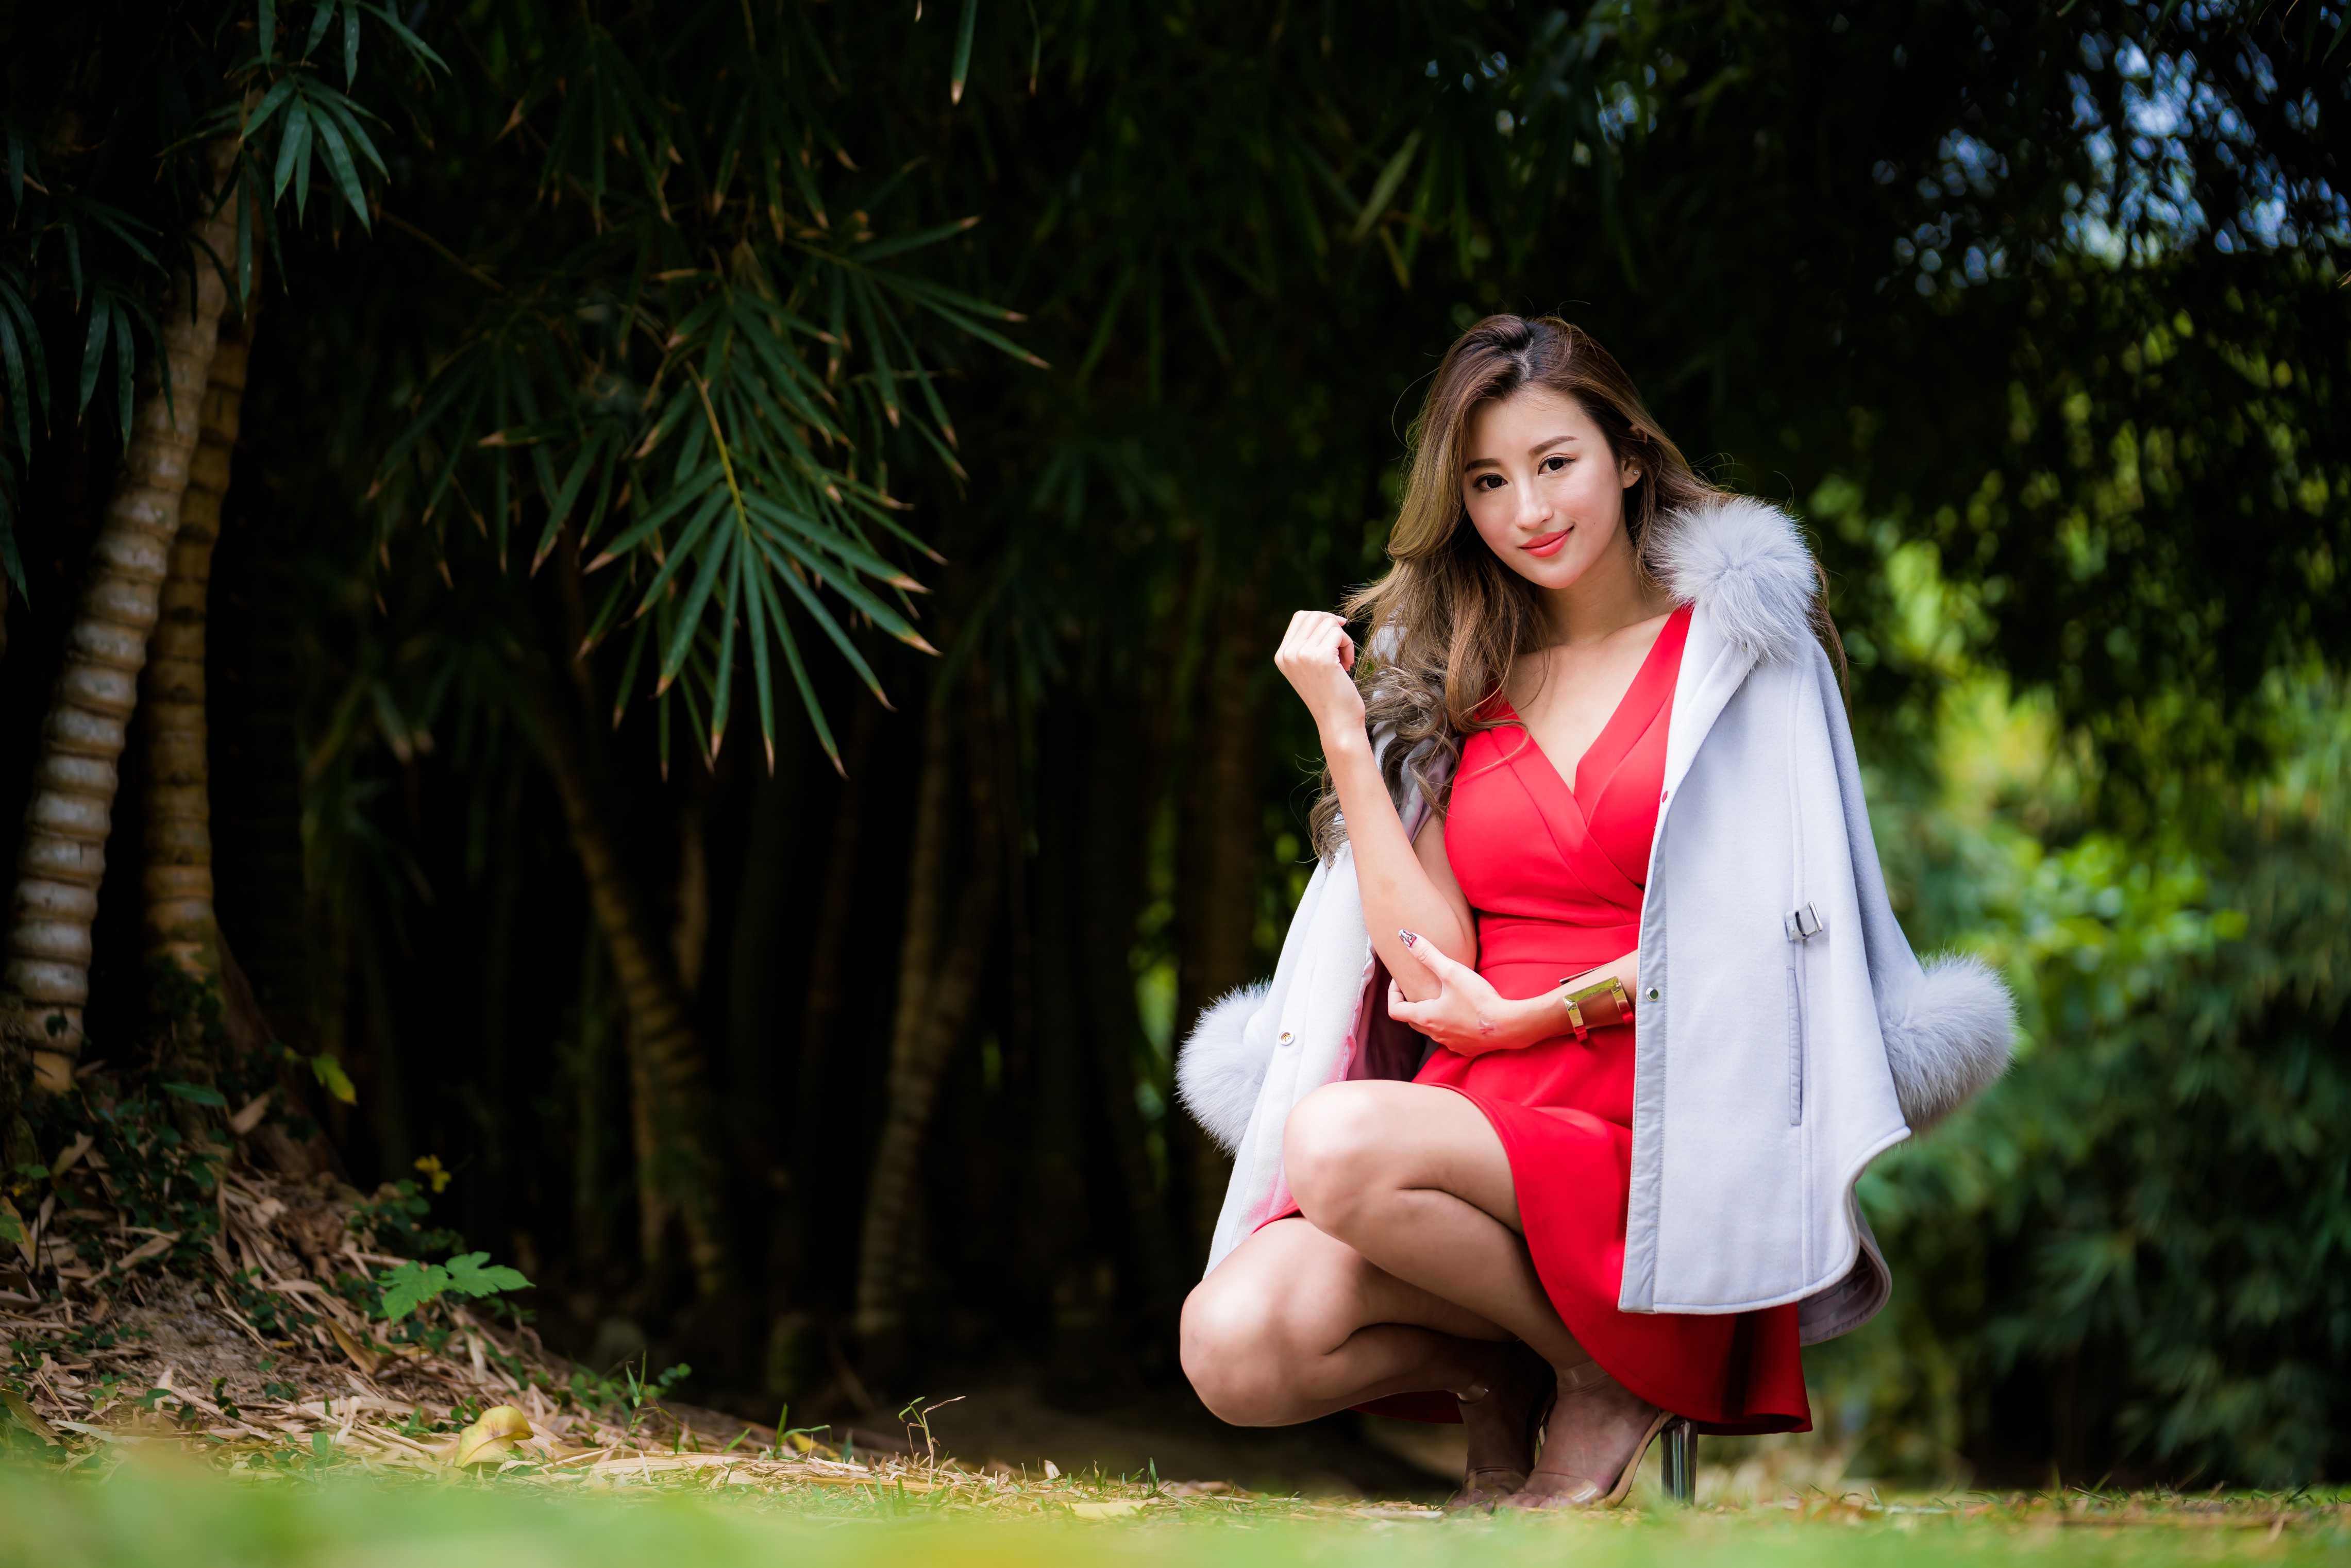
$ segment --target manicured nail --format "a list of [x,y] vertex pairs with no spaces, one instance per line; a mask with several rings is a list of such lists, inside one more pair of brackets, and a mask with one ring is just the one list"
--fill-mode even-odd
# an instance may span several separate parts
[[1416,944],[1417,938],[1415,934],[1406,929],[1399,928],[1398,933],[1399,939],[1409,948]]

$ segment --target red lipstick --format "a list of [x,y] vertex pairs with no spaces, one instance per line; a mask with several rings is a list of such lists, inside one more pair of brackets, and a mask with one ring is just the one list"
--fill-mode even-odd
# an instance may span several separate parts
[[1569,528],[1541,536],[1520,547],[1526,552],[1539,558],[1546,558],[1557,552],[1573,529]]

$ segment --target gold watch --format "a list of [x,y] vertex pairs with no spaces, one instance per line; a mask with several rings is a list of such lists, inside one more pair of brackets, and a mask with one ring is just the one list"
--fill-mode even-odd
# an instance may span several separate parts
[[[1563,998],[1572,1031],[1578,1044],[1587,1043],[1591,1030],[1629,1022],[1634,1013],[1631,999],[1621,980],[1612,973],[1594,984],[1563,991]],[[1562,988],[1571,987],[1577,977],[1569,976],[1558,982]]]

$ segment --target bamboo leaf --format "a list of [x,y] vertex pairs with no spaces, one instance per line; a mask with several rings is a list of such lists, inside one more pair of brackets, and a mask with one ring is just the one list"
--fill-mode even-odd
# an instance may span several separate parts
[[350,154],[340,131],[330,118],[320,114],[315,120],[319,140],[327,152],[328,161],[341,193],[364,230],[371,226],[365,194]]
[[360,55],[361,27],[360,8],[354,0],[346,0],[341,9],[343,30],[344,60],[347,87],[355,86],[356,75]]
[[1420,145],[1423,131],[1416,128],[1406,137],[1377,177],[1351,232],[1351,240],[1359,243],[1368,235],[1409,172],[1413,159]]
[[831,613],[799,574],[792,570],[771,542],[760,538],[758,545],[772,569],[763,580],[781,581],[824,632],[865,685],[878,698],[887,702],[877,677]]
[[812,570],[823,573],[831,589],[872,620],[878,628],[896,640],[926,653],[937,653],[896,611],[865,588],[854,575],[827,570],[827,564],[799,539],[780,531],[769,530],[761,537],[762,545],[771,543],[797,559]]
[[977,0],[963,0],[953,61],[950,88],[951,105],[959,105],[965,89],[975,37]]
[[271,59],[274,52],[277,23],[277,10],[276,0],[258,0],[257,45],[260,60],[266,63]]
[[[810,679],[795,637],[776,592],[772,574],[761,573],[755,578],[758,592],[777,630],[777,633],[806,713],[829,759],[840,772],[841,765],[837,746]],[[869,685],[878,699],[888,705],[878,685],[872,683],[868,671]]]
[[550,551],[589,473],[592,470],[602,449],[601,437],[592,434],[584,441],[580,454],[559,488],[549,501],[549,517],[534,554],[530,570],[535,574]]
[[[133,380],[135,361],[135,346],[130,317],[118,298],[110,302],[117,371],[119,429],[127,441],[131,429],[133,414]],[[164,387],[170,388],[168,367],[159,367]]]
[[849,260],[863,263],[898,255],[935,244],[968,230],[979,221],[977,216],[871,242],[852,248],[845,254]]
[[78,420],[86,413],[94,392],[111,323],[108,298],[102,294],[92,302],[89,324],[85,340],[76,414]]
[[26,361],[16,323],[8,311],[0,310],[0,361],[5,363],[11,411],[19,451],[28,453],[31,448],[31,412]]
[[611,722],[615,730],[621,725],[632,695],[643,653],[653,627],[651,620],[640,621],[632,640],[616,690]]
[[693,559],[717,518],[728,510],[728,497],[721,487],[708,497],[708,505],[693,519],[653,575],[641,599],[643,603],[659,603],[663,591],[686,563]]
[[291,75],[281,78],[270,87],[245,121],[240,133],[249,141],[256,137],[261,129],[277,110],[285,105],[296,91],[296,79]]
[[716,587],[721,572],[736,554],[740,534],[733,528],[715,529],[711,546],[702,553],[702,565],[678,608],[677,623],[664,652],[657,691],[667,689],[684,667],[695,633],[700,626],[703,612]]
[[744,588],[744,559],[749,552],[739,548],[731,550],[725,593],[719,601],[720,621],[717,666],[713,681],[713,701],[707,752],[714,765],[720,751],[731,706],[734,653]]
[[694,538],[716,509],[726,505],[725,494],[708,487],[716,472],[715,463],[698,483],[692,481],[674,485],[663,501],[616,537],[589,567],[591,571],[638,548],[658,527],[699,498],[705,510],[689,523],[684,537]]
[[298,217],[301,216],[307,199],[310,112],[307,102],[298,97],[286,110],[286,123],[281,130],[279,152],[274,172],[273,203],[282,200],[288,185],[294,183],[298,169],[302,178],[301,192],[298,196]]
[[300,57],[307,61],[323,40],[336,15],[336,8],[330,0],[321,0],[315,9],[311,27]]
[[306,97],[315,113],[319,113],[339,124],[350,144],[377,168],[380,174],[389,175],[388,168],[360,119],[366,110],[330,88],[319,88]]
[[447,63],[389,9],[380,5],[361,4],[357,8],[374,17],[419,61],[448,70]]
[[775,772],[775,727],[772,684],[765,612],[766,595],[761,591],[758,580],[763,574],[754,570],[749,591],[740,595],[747,638],[751,649],[756,696],[763,745],[770,777]]

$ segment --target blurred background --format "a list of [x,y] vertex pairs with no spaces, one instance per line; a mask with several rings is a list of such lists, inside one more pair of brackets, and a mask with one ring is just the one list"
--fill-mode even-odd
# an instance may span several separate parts
[[[1888,1312],[1808,1358],[1818,1431],[1780,1445],[1819,1470],[1923,1484],[2339,1479],[2351,1427],[2351,12],[2340,3],[1487,4],[1072,0],[0,0],[9,222],[0,235],[1,845],[14,867],[73,793],[47,758],[118,559],[94,546],[111,506],[161,471],[127,432],[165,414],[156,345],[211,308],[221,322],[159,643],[120,751],[95,907],[12,906],[5,1088],[11,1169],[64,1141],[24,1079],[33,1050],[218,1088],[256,1161],[363,1190],[406,1181],[439,1230],[526,1272],[540,1333],[585,1364],[690,1365],[684,1393],[758,1420],[873,1422],[915,1396],[997,1391],[970,1442],[1384,1477],[1353,1417],[1232,1449],[1183,1387],[1172,1332],[1220,1201],[1227,1164],[1172,1100],[1171,1055],[1205,1002],[1268,971],[1305,878],[1314,733],[1270,664],[1282,623],[1378,574],[1409,421],[1450,338],[1489,311],[1557,312],[1595,331],[1715,479],[1791,508],[1830,568],[1882,855],[1913,943],[1990,956],[2023,1004],[2018,1066],[1963,1116],[1877,1163],[1861,1193],[1898,1281]],[[57,949],[89,988],[76,1024],[39,988]]]

